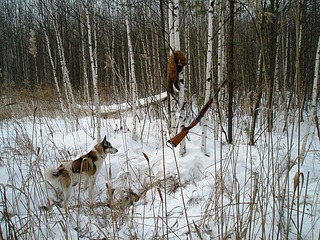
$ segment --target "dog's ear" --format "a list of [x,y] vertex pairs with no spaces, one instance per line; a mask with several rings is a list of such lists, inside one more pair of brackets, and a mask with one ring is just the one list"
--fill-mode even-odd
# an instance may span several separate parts
[[106,135],[103,140],[102,144],[105,150],[106,149],[107,149],[111,147],[111,145],[106,139]]

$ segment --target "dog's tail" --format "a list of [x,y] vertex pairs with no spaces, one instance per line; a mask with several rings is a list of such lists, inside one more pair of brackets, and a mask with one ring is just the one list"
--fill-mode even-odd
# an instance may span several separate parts
[[51,182],[57,179],[58,176],[59,178],[60,173],[59,169],[53,167],[49,167],[45,172],[45,177],[47,181]]

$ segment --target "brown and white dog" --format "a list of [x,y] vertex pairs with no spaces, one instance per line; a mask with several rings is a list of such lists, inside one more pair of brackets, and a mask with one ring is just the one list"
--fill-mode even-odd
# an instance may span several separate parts
[[79,181],[84,181],[84,186],[83,190],[88,189],[88,194],[91,201],[92,199],[92,195],[97,175],[101,168],[107,153],[115,154],[119,151],[116,148],[112,147],[111,143],[106,140],[106,137],[104,137],[103,141],[95,146],[91,151],[86,154],[81,156],[77,159],[72,161],[63,161],[61,165],[57,168],[52,167],[47,169],[45,173],[46,179],[49,183],[54,189],[56,193],[55,202],[58,202],[62,200],[59,196],[63,196],[64,204],[66,204],[71,194],[72,186],[76,186]]

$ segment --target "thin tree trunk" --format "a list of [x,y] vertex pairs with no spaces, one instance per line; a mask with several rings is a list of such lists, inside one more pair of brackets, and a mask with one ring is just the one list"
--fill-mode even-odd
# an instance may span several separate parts
[[229,9],[230,15],[228,24],[227,51],[227,62],[228,94],[228,138],[227,140],[229,144],[233,143],[233,129],[232,131],[233,125],[233,82],[234,60],[234,53],[233,49],[234,33],[234,0],[228,0],[229,4]]
[[[175,99],[169,93],[168,96],[168,124],[169,134],[176,134],[177,130],[177,126],[176,111],[177,110],[176,103]],[[175,49],[175,45],[174,18],[174,5],[172,0],[169,1],[168,16],[169,35],[170,49],[170,55],[172,54],[174,50],[178,50],[179,49]]]
[[[217,65],[218,79],[218,84],[220,85],[224,80],[226,76],[225,73],[226,68],[225,47],[225,41],[226,43],[225,34],[225,23],[226,5],[226,1],[224,0],[220,0],[218,4],[219,12],[218,34],[218,61]],[[217,103],[218,115],[217,123],[222,129],[221,112],[219,109],[220,108],[220,104],[219,103],[223,101],[224,96],[223,95],[219,95]],[[218,132],[219,128],[214,126],[214,138],[218,140]],[[214,121],[214,124],[216,124],[216,121]]]
[[70,83],[69,73],[68,69],[66,65],[66,62],[64,54],[64,48],[63,48],[61,39],[57,24],[56,20],[54,20],[54,24],[55,32],[60,60],[61,67],[63,80],[65,90],[66,94],[66,98],[68,106],[69,114],[70,116],[72,112],[71,107],[75,102],[72,90],[71,81]]
[[[182,70],[179,74],[179,85],[180,89],[179,94],[179,104],[180,108],[179,115],[179,125],[181,130],[185,125],[185,87],[184,74],[184,70]],[[174,47],[176,51],[181,49],[180,42],[180,28],[179,7],[179,0],[174,0],[174,33],[175,43]],[[186,153],[186,144],[185,139],[183,139],[180,144],[179,148],[179,152],[180,156],[184,156]]]
[[320,36],[319,36],[317,49],[315,61],[315,67],[314,71],[315,71],[314,75],[313,86],[312,99],[312,103],[310,111],[310,114],[307,127],[305,133],[305,137],[304,137],[301,149],[301,165],[303,164],[305,157],[307,140],[308,140],[310,133],[310,128],[313,121],[315,120],[316,114],[317,97],[318,93],[318,85],[320,62]]
[[[85,50],[85,43],[84,38],[85,40],[84,31],[84,25],[81,20],[80,23],[81,41],[82,60],[83,68],[83,82],[84,98],[84,102],[87,103],[90,101],[91,101],[89,91],[89,85],[87,69],[87,64]],[[79,1],[79,11],[80,19],[84,19],[82,12],[81,5]]]
[[44,31],[46,42],[48,53],[50,61],[50,62],[52,69],[53,76],[56,88],[58,94],[58,98],[63,115],[65,115],[66,112],[65,109],[63,102],[63,100],[59,85],[56,71],[56,67],[55,67],[52,55],[50,46],[50,42],[47,34],[45,28]]
[[125,4],[124,2],[125,20],[126,24],[127,36],[128,44],[130,59],[130,65],[131,79],[132,99],[132,110],[133,124],[132,135],[132,139],[136,141],[138,139],[137,130],[137,121],[136,117],[137,107],[137,86],[135,70],[135,65],[133,49],[130,32],[130,26],[129,17],[128,6],[129,2],[127,0]]
[[221,84],[223,81],[225,77],[224,70],[225,72],[225,53],[224,49],[225,49],[224,45],[225,41],[225,29],[224,25],[225,19],[225,2],[226,1],[222,0],[220,1],[219,2],[219,17],[218,36],[218,80],[218,84]]
[[[206,74],[205,99],[204,103],[206,103],[209,99],[211,91],[212,73],[212,61],[213,41],[213,9],[214,1],[210,0],[208,2],[209,5],[208,10],[208,40],[207,46],[208,44],[207,51]],[[206,114],[203,123],[202,132],[201,151],[206,155],[208,155],[206,143],[207,138],[207,134],[208,114]]]
[[92,37],[90,19],[88,7],[88,5],[85,6],[85,7],[87,23],[88,37],[88,41],[89,53],[91,69],[92,73],[94,101],[94,115],[96,122],[96,129],[95,127],[96,137],[97,141],[100,142],[101,140],[101,115],[99,99],[98,83],[97,76],[97,66],[96,68],[97,63],[95,61],[93,52]]
[[255,137],[254,139],[255,133],[255,128],[257,121],[259,111],[260,103],[262,95],[262,75],[261,71],[262,67],[262,61],[261,50],[260,52],[258,62],[257,74],[256,79],[257,83],[259,80],[259,84],[256,84],[261,88],[256,91],[254,99],[254,105],[253,114],[251,119],[250,130],[249,145],[254,145],[255,143]]

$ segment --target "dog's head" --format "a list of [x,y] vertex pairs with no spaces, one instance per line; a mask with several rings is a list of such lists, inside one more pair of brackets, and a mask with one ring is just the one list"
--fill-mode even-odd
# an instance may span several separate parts
[[113,147],[112,147],[111,143],[106,140],[106,135],[101,143],[102,146],[105,154],[109,153],[114,154],[118,152],[118,149],[117,149]]

